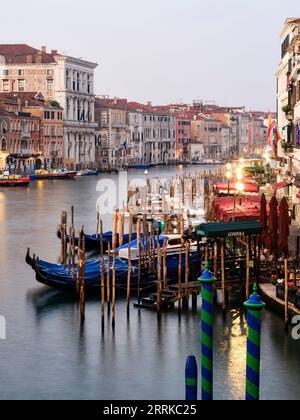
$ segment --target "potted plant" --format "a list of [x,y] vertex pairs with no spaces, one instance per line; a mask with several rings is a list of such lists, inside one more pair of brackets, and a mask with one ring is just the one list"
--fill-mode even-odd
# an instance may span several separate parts
[[276,274],[272,274],[271,278],[272,282],[273,285],[276,286],[277,286],[278,280],[278,275]]
[[282,111],[286,113],[288,113],[292,111],[292,108],[290,104],[286,104],[288,105],[284,105],[282,108]]
[[283,282],[278,282],[276,288],[276,297],[279,299],[284,300],[285,298],[285,287]]

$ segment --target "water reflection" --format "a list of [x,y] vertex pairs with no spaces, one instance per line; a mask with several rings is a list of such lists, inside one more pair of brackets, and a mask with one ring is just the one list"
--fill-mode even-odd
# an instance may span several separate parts
[[[126,298],[121,296],[116,309],[116,327],[114,332],[111,325],[111,312],[105,311],[105,325],[102,331],[100,296],[87,296],[86,323],[80,328],[79,304],[76,297],[49,289],[38,284],[31,269],[24,264],[25,253],[28,246],[43,259],[53,262],[58,261],[60,243],[56,237],[56,230],[62,210],[75,206],[75,220],[77,228],[84,224],[87,232],[95,230],[95,208],[97,200],[96,184],[98,179],[86,178],[71,183],[58,181],[33,183],[31,189],[0,192],[0,221],[1,225],[0,260],[0,314],[6,316],[8,327],[8,340],[0,343],[0,398],[115,399],[182,399],[184,395],[184,372],[186,357],[193,353],[200,361],[200,298],[197,313],[191,309],[179,317],[177,310],[166,312],[158,321],[156,313],[136,309],[131,306],[128,319]],[[266,309],[263,319],[262,348],[262,399],[300,398],[299,380],[300,376],[299,356],[300,345],[284,333],[282,318]],[[217,307],[215,311],[215,336],[214,341],[215,363],[215,398],[226,399],[243,399],[245,383],[246,331],[245,316],[240,302],[232,301],[232,308],[224,323],[221,308]],[[161,177],[176,175],[180,169],[161,168],[150,171],[149,177],[157,175]],[[105,218],[104,223],[107,230],[111,229],[111,218]],[[135,177],[142,172],[134,171],[129,177]]]

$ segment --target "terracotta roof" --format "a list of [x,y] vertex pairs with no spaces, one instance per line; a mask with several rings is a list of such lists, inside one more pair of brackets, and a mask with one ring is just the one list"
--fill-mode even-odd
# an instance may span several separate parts
[[[29,112],[28,115],[25,116],[26,112],[23,113],[23,115],[19,115],[18,114],[18,113],[7,111],[3,109],[0,106],[0,116],[5,116],[13,118],[29,118],[33,120],[39,121],[40,120],[39,117],[32,116]],[[22,114],[22,111],[21,113]]]
[[[28,102],[28,106],[35,107],[40,107],[51,108],[52,106],[51,104],[43,99],[41,94],[36,92],[1,92],[0,95],[0,101],[12,102],[17,104],[18,103],[18,99],[21,99],[22,104],[24,107],[26,101]],[[63,108],[59,108],[55,107],[62,110]],[[41,95],[41,97],[38,96]]]
[[54,63],[55,61],[54,54],[49,54],[44,51],[36,49],[25,44],[0,44],[0,56],[2,56],[6,59],[6,64],[17,64],[48,63]]

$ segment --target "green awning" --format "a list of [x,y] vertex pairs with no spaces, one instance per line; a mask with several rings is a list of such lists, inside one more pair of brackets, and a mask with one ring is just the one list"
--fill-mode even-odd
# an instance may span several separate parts
[[200,237],[211,238],[228,237],[247,236],[260,234],[261,230],[259,221],[255,221],[250,221],[233,222],[223,223],[211,223],[203,224],[199,225],[196,229],[196,235]]
[[258,167],[245,167],[243,170],[245,171],[243,172],[259,173],[264,173],[265,171],[266,170],[262,167],[256,166]]

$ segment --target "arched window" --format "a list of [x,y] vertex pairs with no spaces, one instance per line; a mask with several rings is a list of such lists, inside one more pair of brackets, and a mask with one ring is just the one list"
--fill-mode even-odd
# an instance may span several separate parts
[[2,138],[1,145],[1,151],[6,151],[7,149],[7,143],[5,138]]
[[28,149],[28,141],[23,139],[22,141],[21,139],[21,150]]
[[4,120],[1,125],[1,130],[2,134],[6,134],[7,132],[7,124]]

